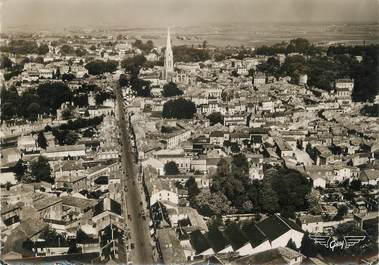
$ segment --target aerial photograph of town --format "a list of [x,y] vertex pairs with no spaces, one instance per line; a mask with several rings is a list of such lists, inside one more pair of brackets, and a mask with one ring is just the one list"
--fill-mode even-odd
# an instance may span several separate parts
[[0,0],[0,151],[0,264],[30,265],[112,264],[267,265],[300,265],[379,264],[378,210],[379,184],[379,0]]

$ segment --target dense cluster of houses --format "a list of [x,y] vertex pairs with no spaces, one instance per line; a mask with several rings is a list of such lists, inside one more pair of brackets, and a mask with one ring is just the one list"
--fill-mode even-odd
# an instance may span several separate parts
[[[253,78],[247,73],[269,57],[257,56],[252,58],[194,63],[175,62],[173,74],[162,80],[161,66],[141,70],[140,78],[151,82],[151,97],[135,97],[130,88],[122,90],[133,129],[136,152],[141,170],[147,208],[146,215],[151,219],[150,229],[157,254],[162,261],[170,264],[207,259],[215,259],[224,265],[232,257],[234,264],[254,262],[269,263],[274,260],[299,265],[305,258],[302,254],[287,247],[290,240],[299,248],[305,233],[328,233],[339,224],[357,220],[361,223],[377,217],[379,166],[378,118],[360,115],[361,104],[351,102],[354,79],[335,79],[335,89],[329,92],[307,86],[307,75],[300,76],[298,84],[289,83],[290,77],[277,79],[264,73],[256,73]],[[86,111],[89,118],[103,116],[103,122],[94,128],[93,137],[81,136],[75,145],[58,145],[51,132],[44,130],[47,125],[53,127],[66,123],[61,114],[68,105],[62,105],[55,118],[41,118],[34,123],[2,123],[1,186],[1,231],[2,259],[9,260],[46,256],[62,256],[74,254],[94,255],[94,262],[123,261],[126,254],[124,236],[127,232],[121,195],[118,132],[114,99],[108,99],[96,106],[94,93],[88,95],[89,106],[83,109],[74,106],[76,117],[84,117]],[[242,152],[249,162],[249,179],[261,181],[264,177],[264,165],[279,166],[294,169],[305,175],[321,193],[322,214],[314,215],[307,212],[298,212],[296,220],[290,220],[276,214],[254,223],[251,218],[241,215],[225,216],[229,224],[224,227],[208,227],[208,219],[189,206],[188,192],[184,187],[188,179],[193,176],[199,189],[209,189],[218,162],[223,158],[227,159]],[[59,48],[51,46],[42,63],[26,63],[22,73],[6,82],[6,88],[16,84],[19,94],[38,83],[53,81],[57,74],[71,73],[76,77],[66,83],[73,91],[88,83],[95,84],[107,91],[112,91],[113,74],[104,74],[102,79],[91,78],[83,65],[86,57],[61,55]],[[195,103],[197,112],[191,120],[163,119],[160,114],[165,103],[172,98],[162,98],[163,85],[174,81],[183,92],[182,97]],[[41,155],[48,160],[54,182],[21,183],[12,169],[20,158],[29,165]],[[91,59],[109,59],[120,61],[125,57],[142,52],[122,40],[111,49],[102,46],[100,41],[93,40],[88,42]],[[65,237],[66,242],[50,242],[42,236],[48,229]],[[354,191],[350,199],[342,195],[353,181],[366,188]],[[45,150],[36,144],[37,135],[42,130],[48,145]],[[175,174],[167,174],[166,164],[174,161],[179,171]],[[155,61],[159,56],[158,48],[145,55],[148,61]],[[343,205],[349,209],[339,220],[332,219]],[[217,112],[223,118],[214,124],[206,117]],[[279,61],[283,61],[285,55],[278,54]],[[307,260],[320,265],[320,260]],[[19,60],[10,56],[11,61]]]

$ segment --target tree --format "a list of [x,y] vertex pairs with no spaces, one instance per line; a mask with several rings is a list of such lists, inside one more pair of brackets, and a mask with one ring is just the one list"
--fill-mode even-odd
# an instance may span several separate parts
[[178,98],[180,99],[171,100],[166,102],[163,106],[162,117],[165,118],[189,119],[193,118],[193,116],[196,112],[196,107],[194,103],[192,101],[183,99],[184,98]]
[[138,40],[138,38],[133,44],[133,46],[145,52],[149,52],[154,48],[154,44],[152,40],[148,40],[145,45],[142,40]]
[[13,168],[13,170],[16,176],[17,181],[21,181],[27,169],[27,167],[25,163],[22,159],[19,159]]
[[165,164],[164,169],[166,175],[175,175],[179,173],[179,171],[177,165],[174,161],[170,161]]
[[279,208],[279,203],[277,194],[273,190],[270,178],[265,176],[263,180],[263,184],[262,189],[260,195],[260,201],[262,205],[262,208],[265,212],[270,213],[274,213],[278,212]]
[[34,54],[38,53],[38,46],[36,42],[34,41],[30,41],[19,39],[17,40],[12,40],[7,44],[9,45],[0,47],[0,51],[3,52],[5,52],[17,54]]
[[52,244],[61,244],[65,243],[66,239],[61,235],[56,232],[56,230],[49,226],[47,226],[41,231],[40,238],[45,240],[47,243]]
[[31,175],[35,182],[39,182],[43,181],[51,183],[54,183],[54,180],[51,175],[51,168],[46,158],[42,156],[39,156],[38,158],[30,163],[30,169]]
[[104,73],[105,71],[106,65],[105,67],[105,62],[101,60],[95,60],[86,64],[85,67],[88,71],[89,74],[94,75],[99,75]]
[[209,50],[202,49],[198,49],[191,47],[186,46],[182,45],[184,46],[174,46],[173,48],[173,52],[175,60],[179,62],[199,62],[209,60],[211,57],[208,51]]
[[46,149],[47,145],[48,147],[47,140],[45,137],[43,132],[39,132],[38,134],[37,141],[38,146],[44,149]]
[[183,91],[178,88],[175,82],[169,82],[163,86],[163,90],[162,95],[165,97],[170,97],[179,96],[183,94]]
[[12,103],[3,101],[3,103],[1,105],[1,120],[9,120],[16,116],[16,112],[15,107]]
[[128,77],[124,74],[121,74],[119,78],[119,84],[121,87],[125,87],[129,86],[129,81]]
[[116,71],[118,66],[118,62],[114,60],[109,60],[105,63],[105,67],[104,71],[107,72],[111,73]]
[[317,215],[321,213],[321,208],[319,204],[321,196],[319,191],[314,189],[312,189],[310,193],[306,195],[306,199],[308,204],[310,214]]
[[62,104],[62,103],[71,101],[72,93],[67,85],[61,82],[55,82],[53,83],[44,83],[39,85],[36,92],[39,99],[39,103],[41,107],[41,112],[50,113],[56,113],[56,111]]
[[13,63],[12,62],[9,58],[9,57],[2,55],[1,54],[0,63],[0,69],[9,68],[11,68]]
[[341,205],[338,207],[338,211],[337,214],[334,218],[334,220],[338,220],[336,221],[342,220],[344,216],[348,213],[348,207],[345,205]]
[[73,116],[73,112],[71,108],[69,107],[64,109],[63,108],[61,115],[62,115],[62,119],[65,120],[71,119]]
[[141,67],[143,66],[146,61],[146,58],[142,55],[136,55],[136,56],[128,58],[125,59],[121,61],[121,67],[125,69],[128,73],[129,72],[133,74],[137,74],[137,76],[139,72]]
[[226,214],[231,214],[236,213],[236,209],[232,206],[232,204],[225,195],[219,192],[213,193],[212,193],[208,191],[202,191],[202,192],[198,194],[195,198],[194,203],[194,207],[198,210],[200,214],[210,217],[210,216]]
[[84,49],[80,47],[76,49],[75,50],[75,54],[77,57],[81,57],[86,55],[87,53],[88,52]]
[[350,185],[350,189],[352,189],[354,191],[358,191],[360,190],[362,185],[360,180],[359,179],[355,179],[351,181]]
[[79,138],[78,134],[74,132],[70,131],[65,135],[64,142],[64,143],[68,145],[72,145],[76,144],[76,143]]
[[61,74],[60,69],[61,68],[57,67],[55,73],[55,75],[56,79],[60,79],[61,78]]
[[249,164],[245,155],[243,154],[238,154],[234,156],[233,155],[232,166],[232,170],[233,174],[239,177],[245,184],[249,184],[247,182],[249,181],[248,177],[249,169]]
[[62,81],[66,82],[67,81],[71,81],[75,79],[75,75],[71,73],[64,73],[62,76]]
[[147,51],[151,51],[154,47],[154,44],[152,40],[148,40],[146,43],[146,49]]
[[61,45],[60,52],[63,55],[71,55],[75,54],[75,49],[72,47],[66,44],[62,46]]
[[215,112],[211,113],[211,114],[207,116],[207,118],[210,122],[211,127],[212,126],[218,123],[223,124],[224,124],[224,116],[219,112]]
[[48,53],[49,52],[49,48],[47,44],[41,44],[38,48],[38,54],[40,55],[44,55]]
[[131,88],[135,93],[137,96],[144,97],[149,97],[151,94],[151,90],[150,83],[151,82],[140,79],[136,74],[133,74],[131,78],[129,83],[131,87]]
[[190,201],[196,196],[200,193],[200,189],[199,189],[195,179],[192,175],[186,182],[185,187],[186,187],[188,191],[188,195],[190,199]]
[[267,172],[265,176],[269,177],[271,182],[273,191],[276,193],[281,211],[282,214],[286,217],[294,217],[294,211],[303,211],[307,210],[308,205],[305,197],[311,190],[312,185],[308,179],[298,171],[282,168],[278,169],[273,169]]
[[27,116],[28,120],[32,121],[36,121],[40,112],[40,105],[38,103],[32,102],[27,108]]

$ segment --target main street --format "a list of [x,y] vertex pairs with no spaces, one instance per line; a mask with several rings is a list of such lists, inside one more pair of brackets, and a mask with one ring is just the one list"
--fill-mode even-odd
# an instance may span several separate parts
[[153,264],[153,254],[151,242],[151,238],[149,232],[148,222],[143,215],[144,210],[142,201],[143,199],[137,178],[137,173],[136,169],[128,127],[127,116],[124,109],[123,100],[119,86],[117,84],[115,90],[117,101],[118,113],[121,139],[122,159],[121,164],[123,173],[121,182],[123,186],[124,194],[124,214],[128,228],[130,233],[129,244],[131,248],[131,256],[133,264]]

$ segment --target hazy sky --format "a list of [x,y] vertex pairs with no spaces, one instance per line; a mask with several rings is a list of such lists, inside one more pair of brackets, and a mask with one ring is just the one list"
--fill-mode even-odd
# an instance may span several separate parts
[[211,23],[230,23],[238,22],[247,23],[270,22],[298,22],[302,23],[313,22],[378,22],[378,6],[379,0],[0,0],[3,2],[2,21],[3,28],[28,24],[33,27],[67,27],[76,26],[80,27],[93,26],[113,26],[130,27],[144,25],[161,27],[172,26],[187,26]]

